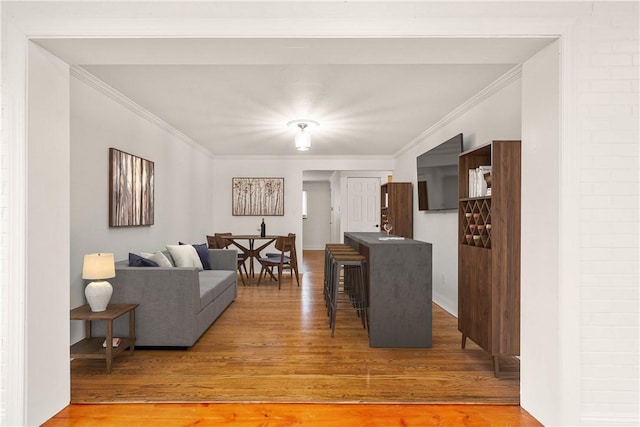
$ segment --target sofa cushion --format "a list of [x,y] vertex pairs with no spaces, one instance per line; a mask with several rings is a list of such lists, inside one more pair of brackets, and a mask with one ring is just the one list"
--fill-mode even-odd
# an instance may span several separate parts
[[163,253],[159,251],[160,252],[152,253],[141,252],[141,256],[155,262],[156,263],[161,267],[173,267],[173,265],[170,261]]
[[[205,243],[201,244],[192,244],[198,255],[202,264],[204,270],[211,270],[211,267],[209,261],[208,245]],[[188,244],[179,241],[179,245],[186,245]]]
[[199,273],[200,297],[200,308],[201,310],[224,292],[237,281],[237,274],[235,270],[206,270]]
[[174,260],[169,251],[165,248],[165,250],[160,251],[169,261],[171,263],[171,267],[175,267],[176,265]]
[[195,267],[199,270],[203,270],[203,267],[199,257],[195,249],[192,245],[166,245],[167,248],[173,259],[175,263],[176,267]]
[[140,267],[158,267],[157,263],[153,261],[136,254],[132,253],[129,253],[129,266]]

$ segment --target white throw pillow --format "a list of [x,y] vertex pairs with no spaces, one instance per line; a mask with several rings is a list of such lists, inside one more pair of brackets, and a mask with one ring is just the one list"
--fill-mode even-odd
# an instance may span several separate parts
[[166,245],[167,249],[174,260],[176,267],[195,267],[202,272],[203,268],[202,263],[199,257],[195,248],[191,245]]
[[169,260],[163,253],[159,251],[160,252],[152,253],[141,252],[140,256],[144,257],[157,263],[159,267],[173,267],[172,263]]

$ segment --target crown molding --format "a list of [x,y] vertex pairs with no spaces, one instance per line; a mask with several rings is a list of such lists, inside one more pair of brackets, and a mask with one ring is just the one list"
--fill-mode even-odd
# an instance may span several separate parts
[[128,109],[135,114],[158,127],[194,149],[212,158],[212,153],[207,150],[201,145],[165,121],[117,90],[83,68],[77,65],[70,65],[70,71],[71,75],[91,87]]
[[360,162],[367,161],[394,161],[394,156],[390,155],[368,155],[363,156],[359,155],[306,155],[243,155],[231,154],[227,155],[223,154],[214,154],[213,157],[216,160],[280,160],[303,161],[356,161]]
[[455,120],[471,109],[492,96],[507,86],[521,78],[522,74],[522,65],[518,64],[489,85],[459,106],[420,134],[395,153],[393,157],[397,157],[413,148],[418,144],[422,142],[427,138]]

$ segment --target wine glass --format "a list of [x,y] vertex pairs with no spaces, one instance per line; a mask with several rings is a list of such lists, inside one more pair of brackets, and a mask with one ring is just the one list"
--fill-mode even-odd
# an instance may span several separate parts
[[383,225],[383,229],[387,232],[387,236],[389,236],[390,232],[393,228],[391,224],[390,223],[386,223]]

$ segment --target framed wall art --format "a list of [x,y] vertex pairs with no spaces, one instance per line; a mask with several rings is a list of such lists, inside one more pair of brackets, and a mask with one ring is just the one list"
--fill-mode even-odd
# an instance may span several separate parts
[[232,180],[232,215],[237,216],[284,216],[284,178],[234,178]]
[[109,227],[148,226],[154,224],[154,162],[136,156],[110,147],[109,152]]

